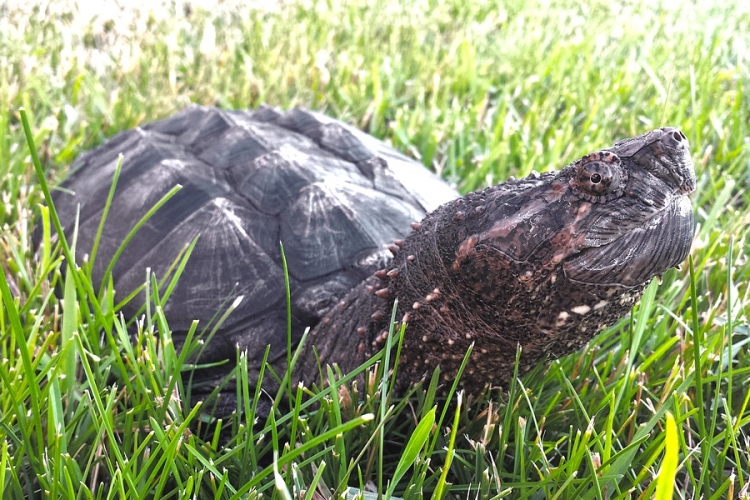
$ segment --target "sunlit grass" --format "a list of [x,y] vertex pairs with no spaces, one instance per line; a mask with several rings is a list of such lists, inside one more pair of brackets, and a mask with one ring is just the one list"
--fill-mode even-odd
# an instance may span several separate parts
[[[750,9],[745,2],[508,2],[284,2],[240,9],[228,2],[210,9],[158,6],[92,15],[66,4],[0,3],[0,354],[0,489],[5,497],[126,498],[314,498],[378,490],[411,499],[436,494],[454,498],[649,498],[668,490],[659,474],[674,467],[675,451],[667,415],[674,416],[677,458],[673,494],[678,498],[747,498],[750,487],[748,313],[750,194],[750,102],[745,90],[750,82]],[[375,357],[364,387],[331,371],[326,389],[287,387],[291,410],[273,413],[268,423],[251,420],[262,396],[239,383],[244,413],[219,424],[208,422],[182,383],[188,355],[174,350],[153,281],[150,288],[154,303],[132,337],[116,308],[123,298],[90,282],[87,267],[67,272],[61,249],[47,243],[35,254],[30,235],[38,227],[48,243],[54,218],[40,204],[43,198],[21,123],[20,107],[25,108],[43,176],[54,186],[75,156],[119,131],[171,114],[191,102],[243,109],[265,102],[283,108],[298,105],[321,110],[359,126],[432,167],[464,191],[537,170],[557,169],[584,153],[657,126],[679,125],[690,141],[699,179],[694,201],[697,230],[690,261],[650,286],[634,312],[579,352],[538,369],[500,391],[434,411],[436,378],[406,400],[391,397],[385,355]],[[239,381],[249,379],[240,357]]]

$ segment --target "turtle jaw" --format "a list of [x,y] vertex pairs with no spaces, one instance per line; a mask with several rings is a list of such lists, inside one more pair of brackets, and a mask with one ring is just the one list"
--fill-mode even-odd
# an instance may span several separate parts
[[645,226],[632,229],[613,241],[603,246],[588,248],[577,254],[564,263],[563,268],[566,276],[572,281],[594,285],[611,286],[629,288],[641,285],[667,270],[680,264],[687,256],[691,247],[694,231],[694,223],[690,199],[685,194],[675,197],[667,207],[656,214]]

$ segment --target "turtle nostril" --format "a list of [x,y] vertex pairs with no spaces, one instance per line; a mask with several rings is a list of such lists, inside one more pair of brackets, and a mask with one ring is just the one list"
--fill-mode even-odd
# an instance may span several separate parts
[[675,141],[679,143],[684,141],[686,143],[687,139],[685,135],[681,130],[677,129],[673,129],[672,136]]

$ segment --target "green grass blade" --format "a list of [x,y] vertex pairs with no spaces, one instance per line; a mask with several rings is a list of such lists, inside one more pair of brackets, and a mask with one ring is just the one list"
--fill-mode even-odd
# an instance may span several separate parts
[[407,471],[415,462],[419,454],[423,449],[432,431],[435,421],[436,408],[432,408],[420,421],[416,428],[407,442],[389,485],[386,491],[385,498],[391,498],[401,478],[405,475]]

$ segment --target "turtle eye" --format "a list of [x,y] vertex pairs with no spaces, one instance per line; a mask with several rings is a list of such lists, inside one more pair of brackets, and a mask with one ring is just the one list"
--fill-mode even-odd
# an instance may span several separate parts
[[600,151],[583,157],[576,166],[576,171],[570,183],[574,193],[581,199],[595,203],[599,203],[611,200],[621,196],[627,183],[628,177],[627,171],[623,168],[620,158],[614,153],[607,151]]

